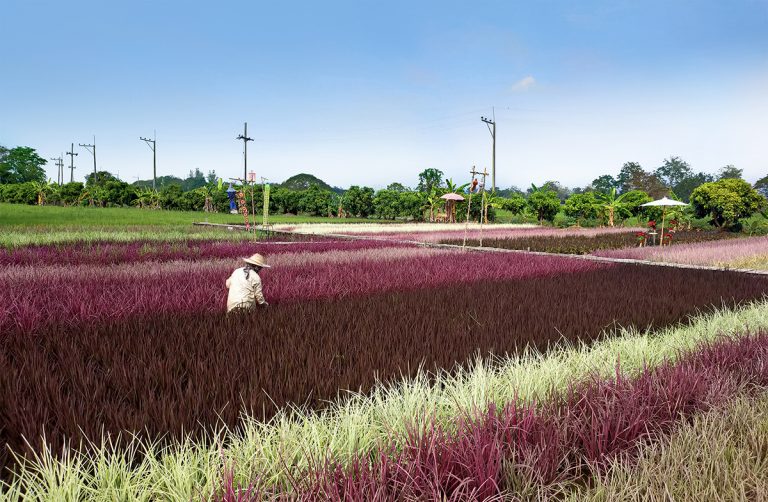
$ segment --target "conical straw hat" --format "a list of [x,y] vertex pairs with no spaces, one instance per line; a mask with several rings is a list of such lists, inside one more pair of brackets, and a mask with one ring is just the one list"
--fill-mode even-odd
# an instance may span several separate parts
[[265,268],[270,268],[270,265],[266,264],[265,258],[261,255],[257,253],[247,258],[242,259],[247,263],[260,267]]

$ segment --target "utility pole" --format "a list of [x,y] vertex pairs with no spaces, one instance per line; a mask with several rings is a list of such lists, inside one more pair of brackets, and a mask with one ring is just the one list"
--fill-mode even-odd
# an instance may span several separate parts
[[69,152],[65,153],[70,156],[70,172],[71,170],[70,182],[74,182],[73,175],[74,166],[73,162],[74,156],[76,156],[79,154],[74,152],[74,143],[71,143],[71,148]]
[[491,171],[492,185],[492,193],[495,193],[496,183],[495,184],[496,178],[495,160],[496,146],[496,129],[495,112],[495,108],[492,108],[493,115],[493,119],[489,119],[485,117],[481,117],[481,121],[485,123],[489,130],[491,134],[492,138],[492,167]]
[[93,137],[93,144],[79,144],[79,146],[85,148],[88,152],[92,154],[93,158],[94,176],[94,182],[96,181],[95,179],[97,170],[96,155],[95,134]]
[[247,171],[247,141],[253,141],[253,139],[247,136],[247,121],[244,124],[244,133],[237,136],[236,140],[242,140],[244,144],[244,175],[243,179],[245,180],[248,178]]
[[153,179],[152,186],[153,190],[156,190],[156,130],[154,133],[154,139],[150,139],[142,137],[140,137],[140,140],[144,141],[151,149],[153,153]]
[[56,161],[55,164],[57,167],[57,184],[62,185],[63,185],[63,160],[61,156],[57,158],[51,158],[48,160]]

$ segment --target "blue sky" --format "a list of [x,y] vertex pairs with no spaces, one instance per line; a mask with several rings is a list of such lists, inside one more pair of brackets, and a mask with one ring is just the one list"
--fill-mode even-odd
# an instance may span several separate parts
[[[768,0],[696,1],[445,1],[209,2],[56,2],[5,0],[0,11],[0,51],[4,63],[0,86],[0,144],[34,146],[45,158],[57,156],[73,143],[89,143],[96,134],[99,166],[129,181],[151,177],[151,151],[137,138],[157,132],[158,173],[182,176],[195,167],[227,177],[242,173],[242,144],[235,141],[245,120],[249,125],[249,168],[276,182],[300,172],[310,172],[339,187],[360,184],[381,187],[395,180],[414,186],[418,172],[428,167],[439,168],[458,181],[468,177],[470,166],[490,167],[490,136],[479,118],[495,109],[498,124],[497,184],[502,187],[556,179],[569,186],[584,186],[601,173],[615,174],[625,161],[637,161],[651,170],[672,154],[682,157],[696,170],[711,172],[733,163],[752,181],[768,173]],[[76,178],[82,179],[92,165],[87,151],[76,148]]]

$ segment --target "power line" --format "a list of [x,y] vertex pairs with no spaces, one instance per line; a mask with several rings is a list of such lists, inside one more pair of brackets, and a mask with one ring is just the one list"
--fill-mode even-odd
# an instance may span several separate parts
[[481,121],[485,123],[489,130],[491,134],[492,138],[492,168],[491,172],[492,182],[492,193],[495,193],[496,183],[495,184],[496,174],[495,164],[496,150],[496,128],[495,113],[495,109],[492,109],[493,116],[492,120],[485,117],[481,117]]
[[150,139],[142,137],[140,137],[140,140],[145,142],[151,149],[153,153],[153,179],[152,186],[153,190],[156,190],[156,129],[154,132],[154,139]]
[[74,152],[74,142],[73,144],[72,142],[71,147],[69,152],[65,152],[67,153],[65,154],[70,156],[70,182],[74,181],[73,177],[74,165],[73,161],[75,156],[79,154]]
[[94,176],[94,182],[96,181],[95,178],[97,170],[96,155],[96,149],[95,134],[93,137],[93,144],[79,144],[79,146],[85,148],[88,152],[92,154],[93,158]]
[[244,130],[243,134],[237,136],[236,140],[242,140],[244,148],[243,155],[244,153],[244,175],[243,180],[246,180],[248,178],[247,173],[247,141],[253,141],[253,139],[247,136],[247,121],[244,124]]

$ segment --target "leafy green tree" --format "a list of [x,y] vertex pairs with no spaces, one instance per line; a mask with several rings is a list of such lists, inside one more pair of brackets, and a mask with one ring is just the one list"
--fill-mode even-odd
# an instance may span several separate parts
[[754,185],[754,189],[763,196],[768,197],[768,175],[756,181]]
[[739,169],[734,166],[729,164],[720,169],[717,176],[717,180],[730,179],[743,179],[743,169]]
[[672,156],[669,158],[664,160],[664,163],[658,168],[653,173],[665,186],[673,190],[682,182],[689,177],[693,176],[693,172],[689,164],[678,157]]
[[33,182],[27,182],[25,183],[0,184],[0,201],[4,202],[26,204],[37,204],[37,192]]
[[84,189],[84,184],[81,182],[70,182],[61,186],[59,190],[59,198],[64,205],[73,205],[78,204],[82,193]]
[[682,201],[689,201],[690,195],[695,188],[705,183],[713,181],[713,177],[711,175],[701,172],[699,172],[690,176],[683,180],[674,187],[674,192]]
[[423,218],[422,207],[422,194],[414,191],[408,191],[399,194],[400,201],[399,202],[399,216],[413,220],[419,220]]
[[9,165],[5,161],[9,152],[7,148],[1,145],[0,146],[0,185],[10,183],[12,182],[13,174]]
[[373,196],[374,198],[374,190],[369,187],[360,187],[355,185],[345,192],[345,207],[350,214],[358,217],[365,218],[374,213]]
[[613,189],[618,187],[618,182],[610,175],[602,175],[592,181],[591,186],[594,191],[601,193],[609,193]]
[[394,182],[394,183],[389,184],[386,189],[392,191],[402,193],[412,191],[407,187],[398,182]]
[[[580,222],[585,219],[597,218],[598,214],[599,204],[594,192],[587,192],[585,193],[571,195],[566,201],[563,207],[564,213],[568,216],[575,218]],[[612,190],[615,194],[615,189]]]
[[164,187],[159,193],[160,206],[164,209],[169,210],[176,210],[181,209],[181,200],[183,196],[183,192],[180,186],[176,184],[171,184]]
[[184,192],[191,191],[204,186],[206,183],[206,177],[199,168],[195,168],[194,171],[190,170],[188,176],[182,183],[182,189]]
[[437,189],[441,188],[444,174],[441,170],[433,168],[427,168],[418,175],[419,179],[417,190],[423,193],[430,193],[433,188]]
[[[177,185],[181,187],[184,181],[180,178],[175,176],[169,175],[164,176],[158,176],[156,180],[156,189],[161,190],[166,187],[170,185]],[[135,187],[144,188],[152,188],[152,179],[147,180],[138,180],[131,184]]]
[[384,189],[386,190],[379,190],[375,195],[373,199],[374,213],[378,218],[387,219],[395,219],[402,213],[401,204],[401,196],[403,192],[399,192],[394,190]]
[[507,197],[502,197],[500,203],[499,208],[504,210],[509,211],[514,214],[521,214],[525,210],[527,206],[527,202],[524,196],[518,193],[514,193]]
[[322,189],[328,191],[339,192],[340,190],[331,186],[322,180],[310,174],[304,173],[300,173],[289,178],[279,185],[280,187],[291,190],[295,190],[299,191],[308,189],[313,185],[317,185]]
[[622,167],[616,179],[616,188],[622,193],[632,190],[631,182],[636,176],[644,172],[640,164],[636,162],[626,162]]
[[628,185],[628,191],[637,190],[645,192],[655,199],[670,195],[670,189],[663,184],[656,175],[641,170],[633,173]]
[[760,194],[746,181],[739,179],[729,178],[704,184],[693,191],[690,201],[694,208],[697,217],[709,216],[712,224],[717,227],[730,228],[736,228],[741,218],[745,218],[766,207],[767,202],[765,197]]
[[301,207],[302,211],[310,215],[317,216],[327,216],[332,209],[333,203],[333,197],[331,191],[323,189],[317,184],[313,184],[307,189],[301,192]]
[[95,185],[103,185],[107,182],[112,181],[119,181],[119,179],[108,171],[98,171],[95,173],[90,173],[84,177],[86,181],[85,186],[88,187]]
[[537,217],[540,222],[547,220],[551,221],[560,209],[561,202],[556,192],[545,188],[539,188],[532,184],[532,189],[530,194],[527,199],[528,205],[532,211]]
[[503,189],[497,189],[497,195],[501,197],[508,198],[512,197],[514,195],[519,195],[524,197],[527,193],[516,186],[510,186],[509,188]]
[[535,187],[537,186],[532,184],[528,191],[527,191],[529,195],[533,193],[537,190],[546,190],[554,192],[558,197],[561,201],[565,201],[573,192],[567,187],[560,184],[559,182],[550,180],[545,182],[541,187]]
[[644,204],[653,200],[648,194],[640,190],[633,190],[622,194],[622,204],[617,207],[616,214],[623,217],[637,216],[643,212],[642,204]]
[[16,147],[9,150],[5,148],[0,149],[0,183],[11,183],[42,182],[46,182],[46,173],[43,167],[48,162],[38,155],[34,149],[29,147]]
[[274,201],[276,211],[285,214],[299,214],[300,210],[301,210],[302,196],[301,192],[280,187],[272,191],[271,196],[271,200]]

